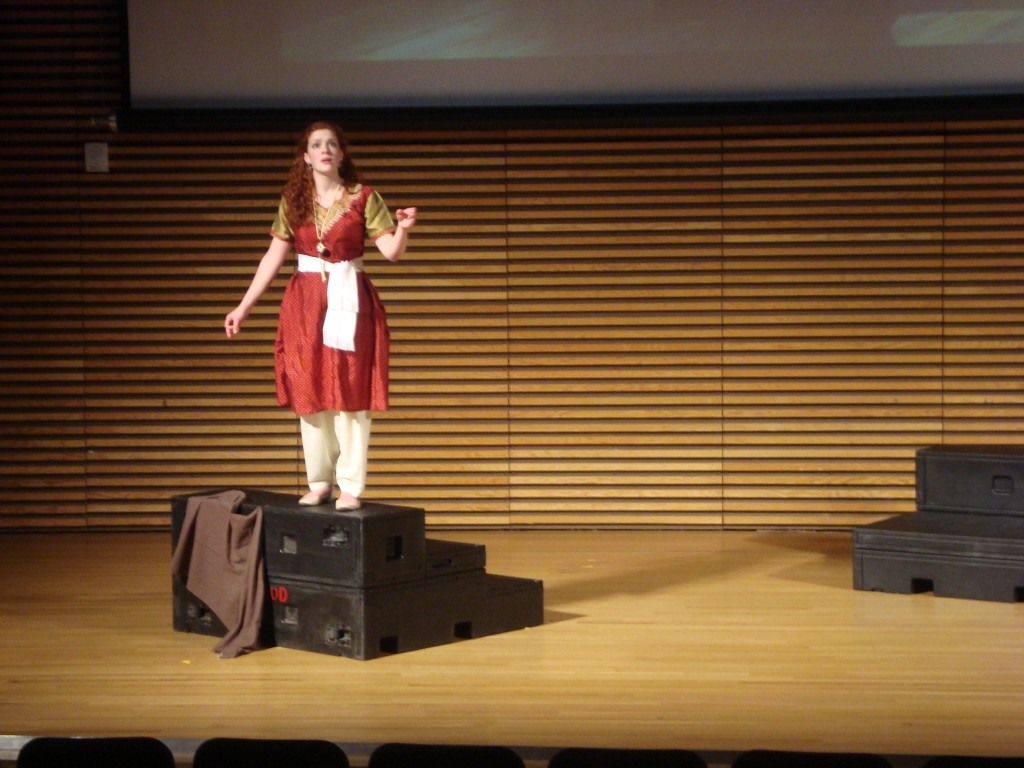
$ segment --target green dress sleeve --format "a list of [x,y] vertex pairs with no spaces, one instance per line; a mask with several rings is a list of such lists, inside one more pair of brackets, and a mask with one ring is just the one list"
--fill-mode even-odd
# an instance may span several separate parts
[[286,213],[286,202],[282,196],[277,213],[271,227],[271,236],[293,243],[294,238],[292,230],[287,220]]
[[395,223],[390,214],[386,204],[378,193],[374,189],[367,199],[365,210],[365,227],[370,238],[375,240],[385,233],[395,232]]

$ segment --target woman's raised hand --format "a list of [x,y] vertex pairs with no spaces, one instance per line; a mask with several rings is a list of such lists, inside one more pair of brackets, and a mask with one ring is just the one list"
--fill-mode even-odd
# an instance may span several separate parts
[[416,222],[417,209],[415,207],[396,209],[397,220],[398,226],[407,229],[413,227]]

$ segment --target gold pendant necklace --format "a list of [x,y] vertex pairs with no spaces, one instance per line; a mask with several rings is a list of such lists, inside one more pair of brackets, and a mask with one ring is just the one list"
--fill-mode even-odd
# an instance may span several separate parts
[[333,213],[336,204],[346,198],[347,191],[343,182],[342,185],[324,214],[322,220],[318,221],[316,208],[314,208],[313,217],[314,228],[317,239],[316,249],[319,256],[323,258],[328,249],[323,243],[323,238],[327,231],[329,222]]

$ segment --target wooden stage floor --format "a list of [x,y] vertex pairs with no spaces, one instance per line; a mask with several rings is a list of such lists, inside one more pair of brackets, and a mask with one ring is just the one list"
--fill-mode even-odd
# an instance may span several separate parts
[[704,753],[711,763],[725,765],[737,752],[752,748],[877,752],[907,766],[933,754],[1024,755],[1024,605],[855,591],[852,587],[852,536],[846,532],[637,531],[430,531],[430,537],[485,544],[488,572],[545,580],[545,625],[364,662],[279,648],[222,661],[211,651],[215,638],[171,631],[170,533],[0,533],[0,757],[7,767],[25,738],[35,735],[150,735],[166,740],[185,758],[199,741],[214,736],[325,738],[343,744],[357,766],[374,745],[388,741],[496,743],[515,747],[538,766],[559,746],[681,747]]

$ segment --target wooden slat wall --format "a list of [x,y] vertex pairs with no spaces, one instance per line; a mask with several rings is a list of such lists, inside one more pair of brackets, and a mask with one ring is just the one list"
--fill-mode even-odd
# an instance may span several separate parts
[[727,128],[724,151],[724,471],[726,524],[848,524],[913,508],[913,449],[942,442],[942,308],[943,126],[939,124],[870,124]]
[[509,469],[508,307],[505,143],[503,132],[407,133],[390,131],[384,144],[378,136],[358,141],[355,151],[360,169],[393,208],[415,205],[419,212],[408,257],[388,266],[371,249],[366,267],[386,304],[392,335],[391,409],[375,419],[368,496],[427,508],[431,524],[500,525],[509,523],[508,473]]
[[509,150],[509,274],[511,470],[509,480],[513,522],[521,524],[720,524],[722,509],[722,353],[721,320],[722,192],[721,137],[719,128],[634,129],[512,132]]
[[0,11],[0,201],[2,279],[0,287],[0,526],[85,524],[88,487],[86,426],[84,308],[82,301],[82,247],[80,217],[82,151],[81,132],[89,127],[90,116],[107,114],[121,105],[120,14],[117,2],[48,2],[44,0],[30,3],[5,2]]
[[[549,128],[440,126],[416,131],[392,121],[351,134],[358,166],[393,206],[418,205],[422,216],[408,257],[396,266],[371,258],[367,266],[388,307],[393,337],[392,409],[375,421],[369,497],[426,507],[432,525],[601,526],[846,526],[913,509],[913,450],[933,443],[1019,442],[1022,393],[1021,251],[1024,246],[1024,120],[789,119],[755,124],[709,118],[651,122],[641,114],[631,123],[573,121]],[[264,487],[298,493],[303,475],[296,421],[274,399],[271,353],[283,278],[270,290],[239,339],[224,339],[221,318],[240,298],[262,253],[291,152],[293,133],[254,126],[108,133],[93,123],[121,106],[121,5],[115,0],[1,6],[0,194],[3,198],[0,406],[0,527],[165,526],[170,495],[213,487]],[[81,151],[86,140],[109,143],[111,173],[84,174]]]
[[110,525],[141,519],[148,523],[166,520],[166,505],[157,502],[178,493],[221,487],[293,487],[300,465],[294,418],[276,406],[272,377],[267,377],[283,280],[272,288],[241,337],[230,344],[221,330],[225,309],[236,304],[269,240],[269,213],[291,156],[281,135],[248,135],[243,144],[225,135],[139,136],[110,136],[111,174],[88,174],[82,180],[83,292],[86,357],[88,514],[91,525]]
[[956,121],[948,126],[946,165],[943,298],[944,304],[943,431],[945,443],[1020,443],[1024,427],[1024,215],[1024,120],[992,121],[978,122]]

